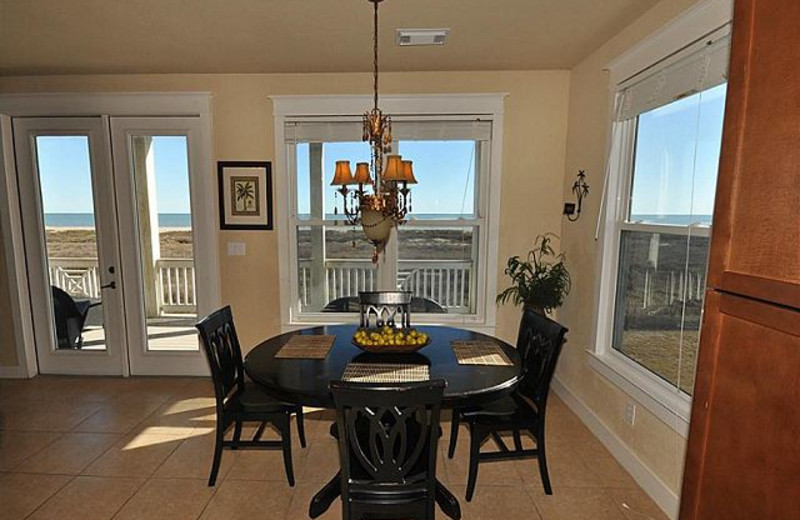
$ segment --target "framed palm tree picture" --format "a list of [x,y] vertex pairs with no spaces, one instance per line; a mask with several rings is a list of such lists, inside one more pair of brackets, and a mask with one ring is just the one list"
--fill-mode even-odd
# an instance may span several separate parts
[[272,205],[272,189],[271,162],[241,161],[219,161],[218,166],[219,196],[221,229],[246,230],[244,229],[273,230]]

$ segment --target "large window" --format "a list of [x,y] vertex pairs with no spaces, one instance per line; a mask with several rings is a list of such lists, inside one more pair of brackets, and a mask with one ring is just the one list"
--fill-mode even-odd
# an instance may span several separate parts
[[424,119],[396,117],[393,123],[394,151],[413,161],[418,184],[412,187],[412,210],[407,223],[395,229],[378,263],[371,263],[372,247],[366,240],[360,227],[348,225],[341,212],[341,195],[330,185],[336,160],[369,161],[369,146],[360,141],[361,125],[359,121],[344,119],[287,120],[284,129],[294,208],[291,224],[292,262],[296,281],[292,288],[292,311],[296,319],[318,320],[339,319],[333,313],[355,311],[355,299],[362,290],[408,290],[415,298],[416,315],[428,314],[431,321],[464,320],[479,323],[483,321],[488,236],[487,215],[492,123],[472,117],[468,119]]
[[725,96],[724,84],[639,115],[638,120],[629,209],[621,227],[613,348],[687,393],[692,392],[709,245],[709,237],[719,157]]
[[622,356],[623,366],[633,366],[650,375],[664,387],[671,387],[687,396],[692,393],[705,287],[708,255],[725,104],[728,39],[726,30],[698,43],[622,86],[617,97],[618,111],[614,124],[610,192],[607,215],[604,299],[601,308],[601,334],[598,349],[608,356]]

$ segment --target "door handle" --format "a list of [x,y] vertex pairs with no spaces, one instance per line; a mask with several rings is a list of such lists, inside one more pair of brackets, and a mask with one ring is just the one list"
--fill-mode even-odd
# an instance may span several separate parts
[[100,289],[116,289],[116,283],[117,282],[113,281],[108,284],[104,285],[101,285]]

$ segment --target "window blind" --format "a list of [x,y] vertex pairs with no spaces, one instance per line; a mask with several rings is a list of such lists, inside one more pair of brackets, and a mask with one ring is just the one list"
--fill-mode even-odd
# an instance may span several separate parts
[[622,105],[615,116],[617,121],[627,120],[677,100],[716,86],[727,81],[730,41],[730,25],[726,25],[713,33],[691,44],[680,51],[645,70],[619,85],[618,91],[622,96]]
[[[408,141],[423,140],[427,141],[446,140],[489,141],[491,137],[492,127],[491,121],[479,120],[403,120],[398,118],[392,120],[392,132],[394,141]],[[327,121],[288,121],[285,125],[285,138],[287,143],[316,142],[360,142],[362,137],[362,124],[359,118],[351,120]]]

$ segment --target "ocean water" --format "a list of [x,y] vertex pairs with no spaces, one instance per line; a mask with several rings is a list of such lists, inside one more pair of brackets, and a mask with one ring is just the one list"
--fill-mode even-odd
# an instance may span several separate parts
[[[63,228],[92,228],[95,226],[94,215],[90,213],[45,213],[44,218],[46,227]],[[191,215],[179,213],[163,213],[158,215],[159,227],[174,228],[191,228]]]
[[[694,223],[705,225],[710,225],[712,221],[712,215],[663,215],[642,214],[630,216],[632,221],[640,221],[648,223],[680,225],[688,225]],[[94,215],[90,213],[45,213],[45,227],[67,227],[90,228],[94,227]],[[191,228],[191,215],[180,213],[163,213],[158,215],[159,227],[176,228]],[[461,215],[445,214],[412,214],[408,218],[424,220],[457,218]],[[328,214],[327,218],[332,220],[343,219],[341,215]],[[299,215],[301,219],[311,217],[308,215]],[[463,217],[468,219],[473,217],[465,215]]]
[[713,215],[707,214],[690,215],[688,214],[661,215],[649,214],[633,214],[630,219],[632,222],[641,221],[644,223],[655,224],[680,225],[700,224],[701,225],[711,225],[713,217]]

